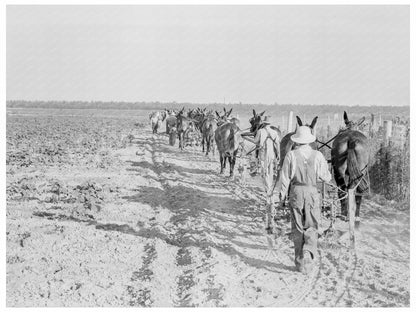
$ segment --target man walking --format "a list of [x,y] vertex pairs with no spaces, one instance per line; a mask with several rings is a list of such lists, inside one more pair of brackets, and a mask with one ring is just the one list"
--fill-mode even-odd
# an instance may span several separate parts
[[299,126],[295,134],[291,136],[291,140],[299,146],[296,149],[289,152],[286,156],[284,160],[281,172],[281,188],[279,194],[280,201],[284,200],[287,194],[290,184],[289,206],[291,211],[292,229],[292,238],[294,243],[296,268],[303,273],[308,273],[312,270],[317,254],[318,226],[318,221],[320,217],[320,194],[318,193],[317,184],[318,180],[329,182],[331,178],[327,163],[322,153],[311,148],[308,144],[315,141],[316,137],[311,133],[311,129],[307,126]]
[[274,233],[275,229],[274,217],[276,214],[274,204],[272,198],[274,185],[273,181],[275,165],[278,163],[280,153],[279,144],[280,140],[278,132],[270,126],[270,116],[265,116],[262,121],[256,133],[254,140],[247,139],[253,143],[256,144],[259,149],[259,162],[260,172],[265,190],[266,194],[266,230],[270,233]]

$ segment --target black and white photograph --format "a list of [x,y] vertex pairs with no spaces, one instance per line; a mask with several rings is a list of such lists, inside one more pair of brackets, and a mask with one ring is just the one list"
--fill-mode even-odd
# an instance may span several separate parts
[[6,308],[80,307],[223,308],[317,308],[415,307],[411,287],[411,235],[412,231],[410,173],[411,68],[415,54],[411,52],[413,4],[394,1],[390,4],[200,4],[196,5],[104,4],[4,4],[5,26],[3,103],[4,175],[3,246],[4,280],[3,303]]

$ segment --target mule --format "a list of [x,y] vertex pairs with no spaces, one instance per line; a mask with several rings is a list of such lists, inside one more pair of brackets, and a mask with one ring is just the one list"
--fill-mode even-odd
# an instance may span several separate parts
[[177,124],[176,129],[179,140],[179,147],[182,151],[184,147],[185,135],[194,127],[192,118],[189,117],[184,115],[184,108],[182,108],[182,109],[177,115]]
[[205,118],[201,128],[202,136],[202,141],[203,153],[204,151],[205,142],[207,146],[206,149],[206,157],[212,149],[212,153],[214,154],[214,144],[215,132],[217,128],[217,120],[213,114],[210,114]]
[[167,113],[166,124],[166,134],[170,134],[171,129],[176,127],[177,123],[177,121],[176,114],[171,110],[170,109]]
[[[364,122],[364,117],[357,122],[353,122],[349,120],[346,112],[344,110],[344,120],[346,128],[339,131],[333,142],[331,152],[331,159],[334,177],[337,185],[342,191],[337,192],[340,198],[344,197],[346,189],[356,189],[356,193],[355,197],[356,205],[356,210],[355,214],[356,220],[355,226],[359,226],[360,222],[360,208],[363,194],[367,192],[369,188],[369,182],[366,175],[368,169],[369,157],[369,143],[367,137],[361,132],[356,129]],[[346,217],[348,212],[347,204],[348,198],[341,199],[341,214]]]
[[215,140],[220,157],[220,164],[221,168],[220,170],[220,174],[223,174],[226,166],[227,158],[230,166],[230,177],[232,178],[234,174],[234,168],[235,166],[237,153],[242,142],[241,132],[238,126],[233,123],[229,122],[223,122],[215,131]]

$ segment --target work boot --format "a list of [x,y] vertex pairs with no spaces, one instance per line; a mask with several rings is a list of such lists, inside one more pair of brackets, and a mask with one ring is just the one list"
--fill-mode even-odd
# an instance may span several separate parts
[[303,274],[306,274],[305,270],[304,261],[303,259],[299,259],[299,260],[300,261],[296,262],[295,263],[297,271]]
[[304,251],[303,256],[303,261],[305,272],[305,274],[308,274],[312,272],[314,265],[314,260],[313,260],[311,252],[307,251]]
[[360,217],[356,217],[355,220],[355,229],[359,230],[360,228]]
[[274,221],[275,220],[271,220],[267,225],[266,230],[268,234],[275,234],[276,232],[276,227]]

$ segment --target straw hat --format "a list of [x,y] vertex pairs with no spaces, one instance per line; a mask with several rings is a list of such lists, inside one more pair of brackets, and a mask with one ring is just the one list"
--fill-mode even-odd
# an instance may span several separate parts
[[297,129],[296,133],[291,136],[291,140],[296,143],[301,144],[308,144],[313,142],[317,139],[316,138],[311,132],[311,131],[310,127],[306,126],[299,126]]

